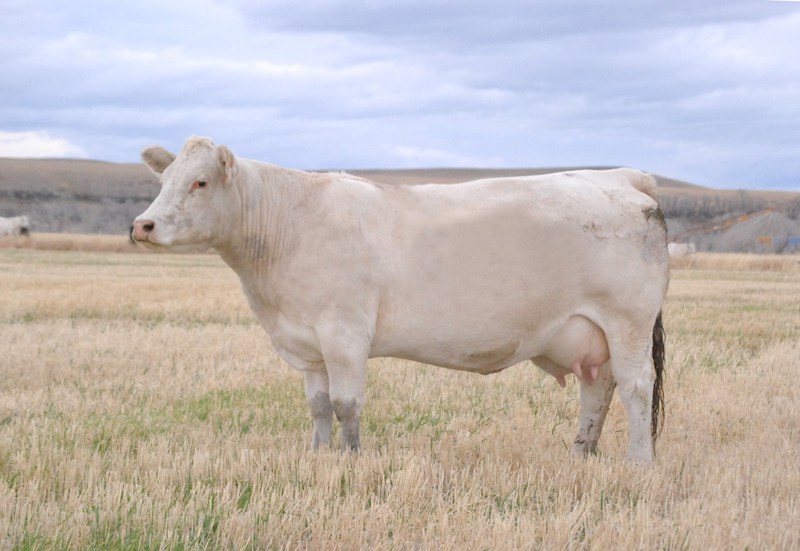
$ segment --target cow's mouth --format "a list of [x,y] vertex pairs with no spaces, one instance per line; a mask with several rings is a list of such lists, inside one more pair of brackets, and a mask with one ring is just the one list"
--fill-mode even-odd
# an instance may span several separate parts
[[163,248],[164,245],[150,239],[150,234],[142,236],[136,237],[132,230],[129,234],[129,239],[131,243],[137,245],[141,245],[145,247],[150,249]]

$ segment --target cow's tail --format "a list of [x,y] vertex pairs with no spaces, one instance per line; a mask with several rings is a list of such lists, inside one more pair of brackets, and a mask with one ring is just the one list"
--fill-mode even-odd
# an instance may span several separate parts
[[655,446],[655,442],[663,426],[664,420],[664,390],[663,386],[664,378],[665,350],[665,333],[662,321],[662,312],[659,312],[653,329],[653,338],[652,355],[655,372],[655,380],[652,393],[652,408],[651,431],[653,445]]

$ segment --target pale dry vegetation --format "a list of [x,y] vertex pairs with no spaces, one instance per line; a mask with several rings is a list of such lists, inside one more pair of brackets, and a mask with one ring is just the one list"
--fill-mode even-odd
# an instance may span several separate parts
[[135,247],[126,236],[52,233],[35,233],[30,235],[8,236],[0,237],[0,249],[25,249],[67,251],[118,252],[135,252],[146,251],[141,247]]
[[213,255],[139,255],[6,249],[0,257],[0,549],[797,549],[800,545],[800,432],[798,371],[800,367],[800,276],[796,270],[749,270],[743,265],[674,271],[665,317],[668,334],[667,417],[655,468],[635,468],[624,461],[628,425],[617,400],[611,408],[599,457],[576,461],[567,454],[577,421],[577,386],[572,379],[566,390],[530,365],[519,365],[487,378],[390,359],[371,360],[362,455],[307,451],[310,425],[300,377],[277,358],[243,300],[234,274]]
[[800,273],[800,255],[756,254],[722,253],[701,253],[688,255],[684,257],[671,259],[672,269],[740,271],[775,271]]
[[126,235],[51,233],[36,232],[29,235],[11,236],[0,236],[0,249],[25,249],[67,251],[114,252],[124,252],[128,253],[151,252],[143,247],[134,245]]

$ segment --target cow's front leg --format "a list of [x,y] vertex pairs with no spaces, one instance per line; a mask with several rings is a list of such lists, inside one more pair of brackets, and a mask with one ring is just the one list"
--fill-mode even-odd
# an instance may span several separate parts
[[332,432],[333,409],[330,398],[328,374],[324,367],[318,371],[305,371],[304,377],[305,390],[313,421],[312,449],[317,449],[321,446],[331,446]]
[[362,410],[365,403],[365,383],[366,359],[362,363],[349,365],[335,364],[331,369],[331,401],[332,407],[341,426],[342,434],[342,448],[347,450],[356,451],[360,450],[360,419]]
[[363,337],[346,331],[327,338],[320,334],[320,342],[329,379],[330,401],[334,412],[341,425],[343,449],[358,451],[360,447],[360,419],[365,400],[366,366],[369,348]]
[[358,451],[360,448],[360,419],[364,401],[363,397],[359,398],[355,396],[347,396],[349,397],[333,401],[333,408],[340,423],[342,431],[342,449],[353,451]]

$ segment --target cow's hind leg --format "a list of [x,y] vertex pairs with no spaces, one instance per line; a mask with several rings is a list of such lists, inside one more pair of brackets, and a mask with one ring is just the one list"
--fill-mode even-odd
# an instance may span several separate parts
[[312,449],[317,449],[321,446],[330,446],[332,437],[333,408],[331,403],[329,391],[329,383],[327,371],[323,368],[318,371],[305,371],[304,376],[305,390],[313,421]]
[[651,464],[654,456],[651,429],[653,392],[656,376],[652,356],[651,358],[652,342],[641,340],[637,351],[612,351],[612,372],[617,385],[618,392],[628,418],[629,433],[628,456],[631,461],[644,464]]
[[578,431],[572,450],[574,455],[583,456],[596,453],[597,445],[610,404],[614,392],[615,384],[611,371],[610,364],[606,362],[597,372],[597,378],[593,381],[588,381],[584,378],[580,378],[580,417]]

